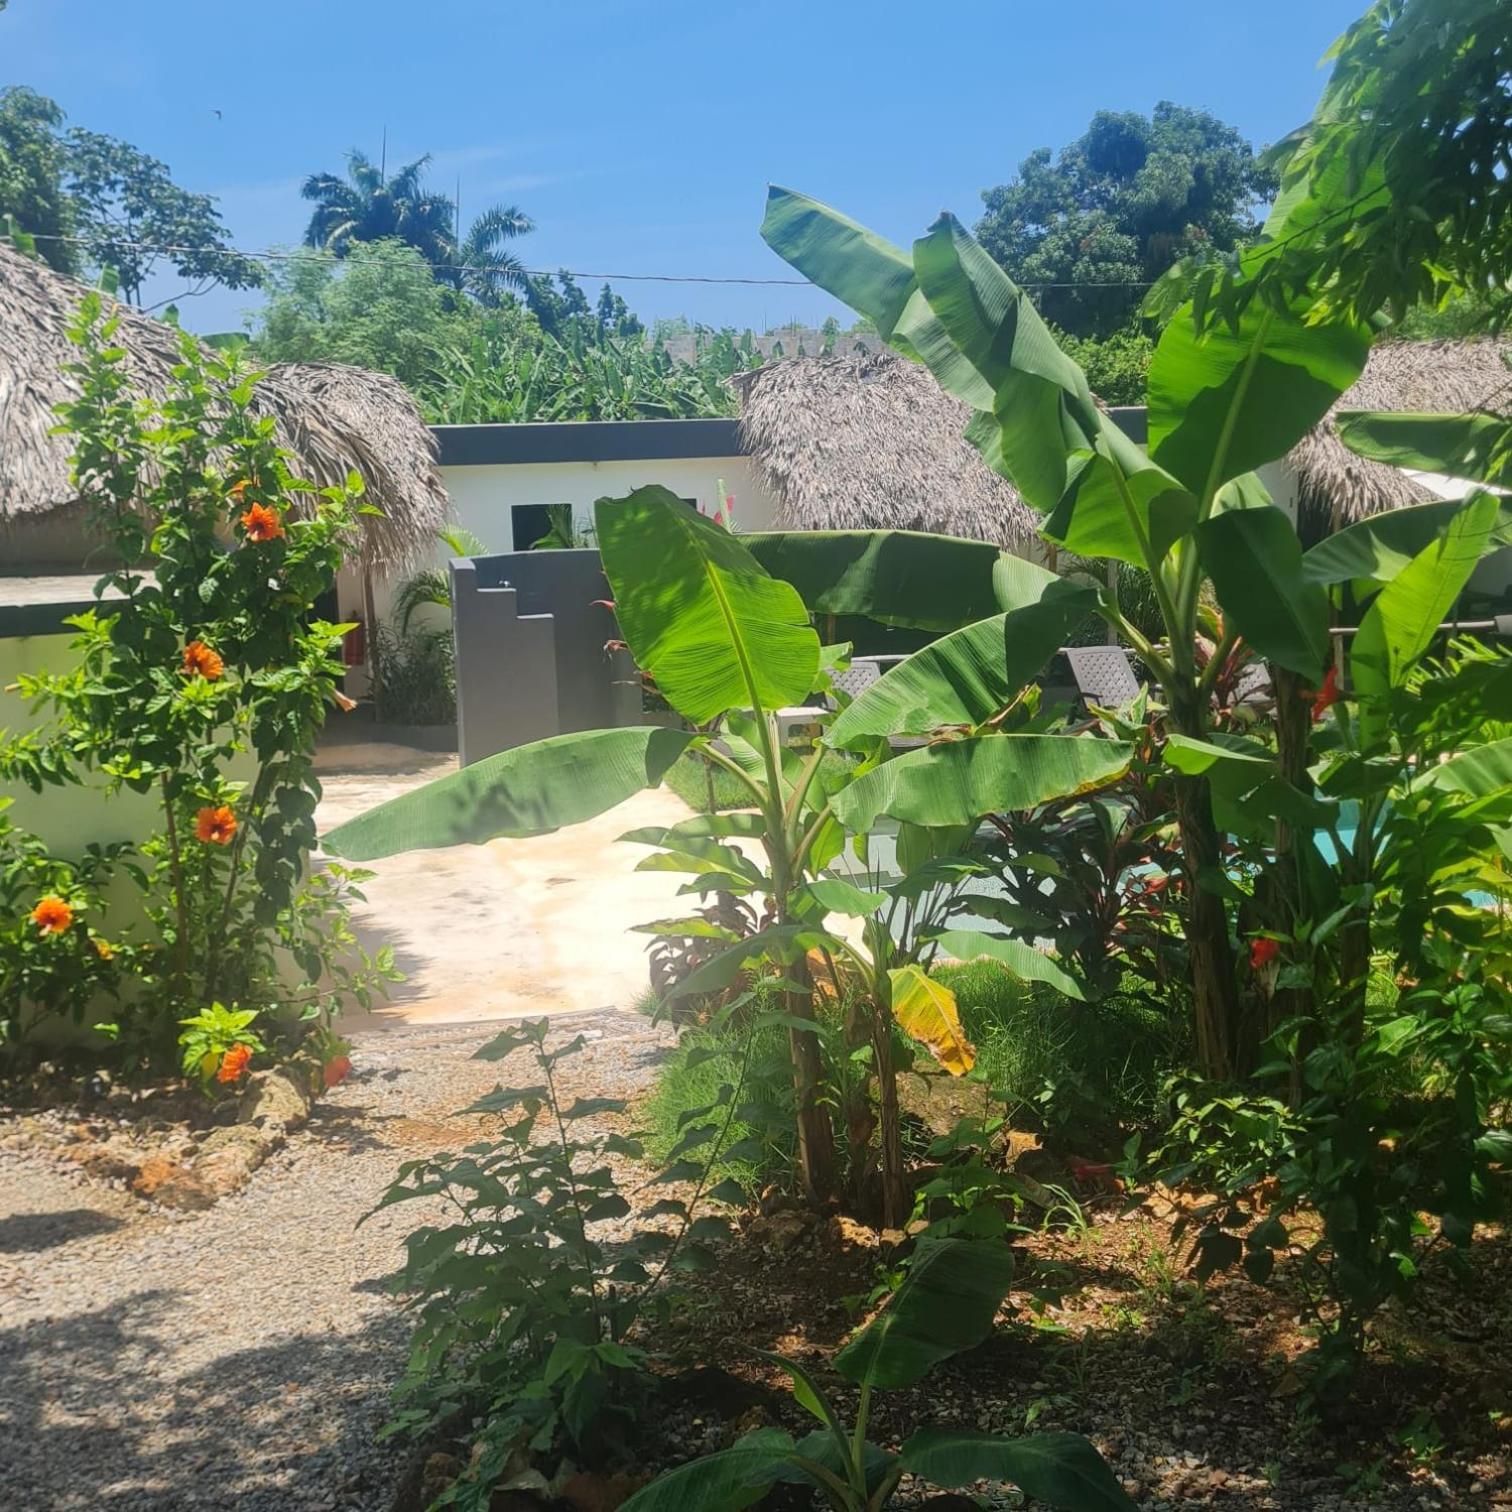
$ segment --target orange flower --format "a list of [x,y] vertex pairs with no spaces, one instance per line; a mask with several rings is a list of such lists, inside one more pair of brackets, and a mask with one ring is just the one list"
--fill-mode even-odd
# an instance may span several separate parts
[[224,1084],[234,1083],[243,1075],[252,1056],[251,1047],[239,1043],[231,1047],[223,1056],[217,1073],[217,1081]]
[[217,807],[203,807],[197,811],[195,836],[203,843],[211,843],[224,846],[230,843],[237,831],[237,820],[230,806],[222,805]]
[[249,541],[260,543],[269,541],[283,536],[285,532],[278,512],[261,503],[252,503],[239,519]]
[[74,917],[73,910],[69,904],[55,895],[49,895],[42,898],[31,912],[30,918],[38,927],[42,935],[56,935],[65,932],[71,925]]
[[251,479],[241,479],[229,489],[229,497],[235,504],[240,504],[244,493],[251,485]]
[[323,1081],[327,1089],[333,1088],[346,1078],[352,1072],[352,1063],[349,1057],[344,1054],[334,1057],[325,1063],[323,1070]]
[[1340,699],[1341,692],[1338,686],[1338,670],[1336,664],[1331,664],[1328,669],[1323,684],[1313,695],[1311,716],[1312,722],[1318,722],[1330,707]]
[[1262,969],[1277,957],[1280,951],[1279,941],[1266,937],[1259,937],[1252,941],[1249,956],[1250,967],[1254,972]]
[[184,648],[182,659],[182,670],[185,675],[202,677],[209,681],[219,680],[224,673],[224,663],[220,655],[200,640],[193,640]]

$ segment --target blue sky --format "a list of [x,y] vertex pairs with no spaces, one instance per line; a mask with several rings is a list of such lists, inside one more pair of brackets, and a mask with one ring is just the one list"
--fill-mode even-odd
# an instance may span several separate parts
[[[791,273],[758,239],[765,184],[775,180],[823,198],[896,241],[909,241],[944,207],[974,222],[983,188],[1005,180],[1027,151],[1071,141],[1099,108],[1148,110],[1160,98],[1213,111],[1261,144],[1308,116],[1324,80],[1317,61],[1365,0],[1142,0],[1004,0],[922,5],[885,0],[701,0],[582,0],[560,6],[464,0],[191,0],[13,0],[0,19],[0,83],[24,83],[56,99],[75,124],[124,137],[167,162],[184,186],[217,195],[237,245],[251,249],[299,242],[308,212],[297,186],[311,170],[340,170],[351,145],[376,153],[386,128],[390,164],[431,151],[435,186],[453,192],[460,176],[464,218],[494,202],[517,202],[539,227],[519,247],[530,267],[777,278]],[[844,312],[817,290],[626,283],[617,286],[644,318],[681,313],[711,323],[757,326]],[[238,326],[251,296],[220,290],[182,305],[185,322],[202,331]]]

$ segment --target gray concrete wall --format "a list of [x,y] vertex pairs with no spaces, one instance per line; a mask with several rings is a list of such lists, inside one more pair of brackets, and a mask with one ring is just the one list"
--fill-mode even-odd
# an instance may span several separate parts
[[453,561],[450,565],[455,643],[460,762],[464,766],[500,751],[552,735],[638,722],[638,682],[632,701],[626,685],[634,675],[625,657],[605,651],[605,643],[617,635],[612,613],[599,602],[610,594],[596,549],[510,553]]

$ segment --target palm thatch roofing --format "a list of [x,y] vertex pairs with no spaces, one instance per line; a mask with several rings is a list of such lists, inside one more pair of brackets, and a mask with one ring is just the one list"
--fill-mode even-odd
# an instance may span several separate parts
[[972,412],[964,403],[945,393],[925,367],[887,352],[846,357],[784,359],[736,377],[745,447],[768,492],[778,503],[778,527],[798,529],[906,529],[948,534],[1017,547],[1034,538],[1040,519],[1008,481],[990,469],[963,434]]
[[[276,420],[278,443],[290,453],[292,472],[321,486],[339,485],[354,469],[364,480],[367,499],[382,514],[362,516],[362,559],[366,566],[388,570],[407,567],[428,556],[447,513],[447,496],[435,463],[436,443],[408,391],[393,377],[332,364],[281,364],[270,367],[254,392],[254,408]],[[78,395],[78,379],[66,369],[79,355],[65,334],[86,291],[79,284],[10,248],[0,244],[0,553],[5,532],[25,530],[25,522],[77,507],[77,492],[70,481],[71,438],[53,434],[56,405]],[[138,395],[155,400],[166,394],[178,356],[174,329],[122,305],[116,342],[127,351],[126,366]]]
[[1488,409],[1505,415],[1512,397],[1512,373],[1503,357],[1512,357],[1512,342],[1481,339],[1458,341],[1385,341],[1373,348],[1360,379],[1343,394],[1326,417],[1290,453],[1287,460],[1297,479],[1299,531],[1309,543],[1366,517],[1441,497],[1423,483],[1395,467],[1365,460],[1346,448],[1339,439],[1333,420],[1339,411],[1358,410],[1464,413]]

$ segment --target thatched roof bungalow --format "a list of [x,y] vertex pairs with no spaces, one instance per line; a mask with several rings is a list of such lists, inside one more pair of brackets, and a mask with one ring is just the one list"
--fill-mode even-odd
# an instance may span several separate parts
[[1512,409],[1512,371],[1504,359],[1512,357],[1512,342],[1484,339],[1463,341],[1383,342],[1373,348],[1361,378],[1341,396],[1327,417],[1295,447],[1286,460],[1296,480],[1299,530],[1305,542],[1314,543],[1336,530],[1370,516],[1440,497],[1428,484],[1395,467],[1363,459],[1340,442],[1333,420],[1337,412],[1356,410],[1463,413],[1487,409],[1503,414]]
[[[861,357],[787,359],[735,378],[742,402],[742,434],[753,465],[777,504],[779,528],[893,528],[926,530],[988,540],[1018,549],[1034,537],[1040,519],[963,437],[970,409],[941,390],[927,368],[886,351]],[[1395,468],[1361,459],[1339,442],[1332,415],[1342,409],[1466,412],[1512,396],[1512,374],[1502,360],[1512,341],[1385,342],[1374,349],[1360,379],[1284,461],[1295,488],[1300,532],[1310,542],[1366,516],[1439,497],[1428,484]]]
[[[273,365],[258,386],[253,404],[276,420],[278,440],[293,456],[293,471],[323,486],[341,483],[353,469],[364,478],[368,500],[383,513],[363,517],[362,565],[380,571],[400,570],[428,557],[447,512],[447,495],[435,463],[436,443],[407,390],[393,377],[327,363]],[[80,536],[79,507],[69,480],[70,437],[55,435],[55,405],[77,395],[77,380],[66,368],[78,355],[65,333],[86,290],[44,265],[0,243],[0,562],[9,566],[50,561],[72,565]],[[118,338],[138,392],[151,398],[164,394],[177,358],[177,335],[169,326],[122,306]]]
[[943,391],[925,367],[887,351],[863,356],[785,359],[737,376],[743,443],[759,478],[778,506],[777,529],[890,529],[922,530],[990,541],[1017,549],[1034,539],[1039,518],[1008,481],[989,468],[963,434],[971,413],[966,405]]

